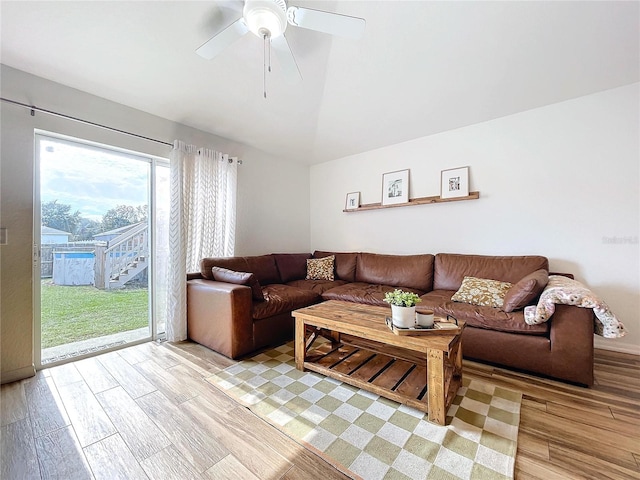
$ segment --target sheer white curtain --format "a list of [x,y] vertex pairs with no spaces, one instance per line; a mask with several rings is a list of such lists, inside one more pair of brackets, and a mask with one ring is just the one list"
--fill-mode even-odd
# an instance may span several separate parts
[[199,271],[199,262],[203,257],[222,256],[230,256],[234,255],[237,175],[237,161],[229,161],[228,155],[208,149],[201,148],[176,140],[170,156],[170,192],[171,196],[170,219],[170,231],[169,288],[167,322],[167,341],[178,341],[187,339],[186,308],[186,273]]

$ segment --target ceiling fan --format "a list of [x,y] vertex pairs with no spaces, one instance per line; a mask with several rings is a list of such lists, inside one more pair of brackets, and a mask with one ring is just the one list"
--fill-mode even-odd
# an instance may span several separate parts
[[300,81],[302,77],[284,33],[288,24],[299,27],[339,36],[357,39],[361,37],[364,32],[366,23],[364,19],[323,11],[293,6],[287,7],[286,0],[245,0],[242,17],[215,35],[196,50],[197,54],[206,59],[212,59],[237,40],[249,32],[253,33],[260,38],[273,49],[286,78],[293,83]]

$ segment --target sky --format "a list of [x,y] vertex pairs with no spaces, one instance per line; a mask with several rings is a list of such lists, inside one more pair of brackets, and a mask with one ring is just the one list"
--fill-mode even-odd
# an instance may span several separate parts
[[71,205],[71,213],[79,210],[82,217],[97,221],[101,221],[103,215],[110,209],[120,205],[142,206],[148,204],[148,198],[150,163],[131,155],[55,139],[45,138],[40,143],[40,182],[41,204],[55,199],[59,203]]

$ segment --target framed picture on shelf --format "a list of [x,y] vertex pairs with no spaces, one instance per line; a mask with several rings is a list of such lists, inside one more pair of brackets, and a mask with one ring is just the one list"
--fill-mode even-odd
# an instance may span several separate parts
[[359,208],[360,204],[360,192],[351,192],[353,193],[348,193],[346,197],[345,210],[353,210]]
[[469,196],[469,167],[454,168],[456,169],[443,170],[441,173],[441,198],[446,199],[464,197]]
[[407,169],[383,174],[382,189],[382,205],[391,205],[405,203],[409,203],[409,169]]

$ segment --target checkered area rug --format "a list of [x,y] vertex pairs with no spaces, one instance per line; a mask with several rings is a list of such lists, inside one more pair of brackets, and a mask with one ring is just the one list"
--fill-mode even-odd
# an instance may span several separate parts
[[289,343],[240,362],[210,377],[208,381],[304,446],[313,450],[352,478],[369,480],[382,479],[504,479],[513,477],[522,393],[500,388],[481,381],[463,379],[463,384],[447,413],[447,426],[439,426],[428,421],[425,413],[313,372],[301,372],[295,368],[293,344]]

